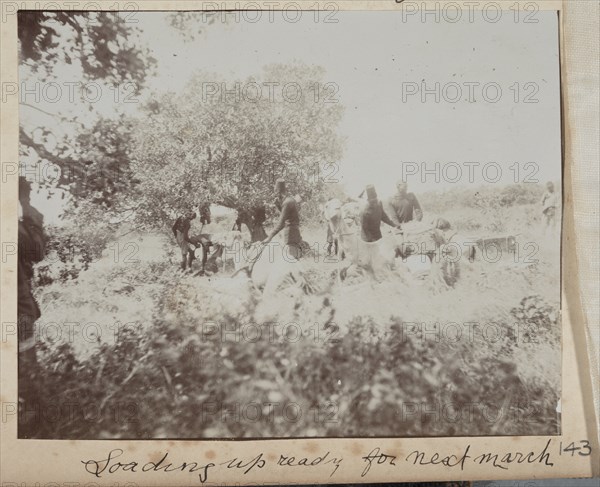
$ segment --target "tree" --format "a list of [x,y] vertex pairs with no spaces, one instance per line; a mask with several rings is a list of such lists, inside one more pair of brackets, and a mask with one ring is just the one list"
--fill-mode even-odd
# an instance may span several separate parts
[[[20,51],[20,64],[25,77],[49,82],[59,78],[61,70],[67,65],[74,66],[82,82],[96,81],[106,86],[130,83],[138,93],[156,63],[147,50],[139,45],[137,28],[118,12],[77,12],[19,11],[18,28]],[[115,193],[131,183],[127,181],[129,157],[128,153],[130,124],[123,117],[110,120],[92,116],[92,124],[84,125],[79,118],[68,119],[61,113],[48,113],[36,106],[23,103],[52,117],[55,123],[50,123],[33,131],[22,124],[20,128],[20,151],[22,157],[33,156],[39,161],[47,161],[58,166],[59,177],[39,182],[55,186],[70,192],[74,202],[87,198],[106,207],[111,206],[111,199]],[[74,127],[74,135],[56,136],[56,122]],[[88,110],[94,110],[90,102]],[[118,171],[118,183],[114,178]]]
[[174,215],[208,202],[238,210],[240,218],[250,231],[253,240],[259,240],[264,233],[263,224],[270,211],[274,183],[279,176],[285,178],[291,193],[300,195],[305,201],[317,198],[325,186],[318,167],[340,160],[342,152],[342,141],[336,130],[343,113],[343,107],[327,96],[332,87],[323,83],[324,69],[295,63],[294,65],[268,65],[259,76],[228,82],[217,76],[206,73],[197,74],[180,94],[167,93],[156,97],[146,108],[147,117],[139,121],[132,171],[139,182],[140,207],[138,216],[146,223],[158,226],[170,221]]
[[108,210],[114,206],[116,196],[128,190],[135,184],[129,166],[131,147],[132,120],[122,115],[113,119],[107,118],[99,118],[88,128],[81,128],[74,138],[54,143],[52,150],[45,148],[46,137],[50,138],[52,134],[51,129],[43,129],[35,135],[40,140],[36,141],[21,127],[21,156],[28,156],[34,153],[42,160],[47,160],[56,165],[56,171],[44,171],[47,176],[46,184],[69,192],[76,207],[82,200],[87,200]]
[[56,66],[62,64],[80,64],[84,80],[101,80],[113,84],[133,82],[141,89],[150,68],[155,61],[145,49],[136,44],[137,28],[118,12],[77,12],[24,10],[18,12],[18,33],[20,49],[20,62],[22,66],[28,66],[34,73],[41,73],[44,79],[53,79]]

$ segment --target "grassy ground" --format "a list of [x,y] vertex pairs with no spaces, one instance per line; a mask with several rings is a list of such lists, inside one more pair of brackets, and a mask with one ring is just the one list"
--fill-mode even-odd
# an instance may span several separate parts
[[[307,277],[318,284],[317,293],[306,297],[295,287],[266,300],[244,279],[231,279],[225,276],[197,277],[180,273],[170,239],[157,236],[127,236],[115,247],[121,249],[133,241],[137,255],[115,261],[114,246],[73,281],[55,282],[37,289],[42,315],[39,330],[44,387],[52,392],[52,403],[65,406],[75,401],[72,413],[48,422],[39,436],[75,438],[360,436],[381,436],[557,434],[559,426],[555,410],[560,394],[560,301],[559,248],[552,242],[543,239],[532,208],[525,205],[505,209],[506,230],[519,234],[519,256],[505,255],[498,263],[461,261],[461,277],[454,288],[442,289],[401,270],[379,284],[359,275],[340,285],[333,277],[336,264],[313,258],[303,261]],[[487,220],[475,211],[460,213],[462,220],[449,211],[460,230],[486,234]],[[317,222],[303,227],[304,240],[324,246],[325,231]],[[525,260],[533,251],[522,247],[534,241],[536,262]]]

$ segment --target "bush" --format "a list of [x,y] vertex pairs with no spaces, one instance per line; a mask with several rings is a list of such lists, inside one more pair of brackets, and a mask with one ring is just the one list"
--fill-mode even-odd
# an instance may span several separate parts
[[91,263],[100,258],[104,249],[113,236],[112,231],[105,227],[95,225],[89,226],[80,226],[70,225],[61,227],[48,225],[45,229],[46,237],[46,257],[42,263],[36,267],[36,275],[35,282],[36,286],[45,286],[55,281],[64,282],[77,279],[81,271],[88,270]]
[[[164,264],[114,270],[110,282],[135,282],[139,286],[160,282],[160,290],[153,294],[152,323],[123,327],[113,344],[101,343],[92,355],[81,359],[66,343],[55,348],[44,346],[40,354],[44,388],[54,394],[47,397],[63,411],[76,397],[78,412],[48,424],[39,436],[57,438],[201,438],[317,436],[415,436],[486,434],[537,434],[550,431],[555,425],[553,409],[555,393],[547,383],[521,380],[515,361],[516,342],[446,344],[424,339],[422,333],[406,333],[406,323],[396,316],[385,324],[360,316],[340,325],[334,323],[335,306],[328,292],[308,298],[300,294],[281,294],[278,305],[288,314],[280,319],[290,326],[273,326],[280,309],[268,309],[245,281],[226,280],[209,282],[179,275]],[[554,310],[538,298],[526,298],[512,310],[516,320],[534,320],[550,330],[556,325]],[[533,403],[539,413],[531,424],[519,421]],[[522,405],[520,398],[541,398]]]

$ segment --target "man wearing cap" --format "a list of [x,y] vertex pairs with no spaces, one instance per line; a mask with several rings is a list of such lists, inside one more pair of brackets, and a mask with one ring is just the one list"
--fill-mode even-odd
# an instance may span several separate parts
[[391,218],[387,214],[383,208],[382,202],[378,198],[374,185],[368,185],[365,190],[367,197],[367,203],[361,209],[359,218],[361,226],[361,237],[364,242],[375,242],[381,239],[382,235],[380,227],[382,221],[387,224],[393,227],[400,228],[400,224],[395,224]]
[[181,266],[184,271],[187,267],[191,267],[194,255],[190,245],[194,245],[190,241],[189,232],[191,225],[191,221],[196,218],[196,212],[190,212],[185,215],[178,217],[172,228],[173,233],[181,250],[181,255],[182,259]]
[[401,180],[396,184],[397,190],[396,194],[387,201],[386,209],[395,226],[399,226],[403,223],[409,222],[414,220],[421,221],[423,216],[421,207],[415,195],[407,192],[408,184]]
[[299,215],[297,199],[291,196],[287,196],[287,189],[284,179],[277,179],[275,187],[275,205],[280,211],[280,217],[279,222],[267,238],[262,243],[267,244],[282,230],[284,230],[284,244],[287,248],[287,252],[293,257],[297,259],[301,257],[301,244],[302,240],[299,227]]

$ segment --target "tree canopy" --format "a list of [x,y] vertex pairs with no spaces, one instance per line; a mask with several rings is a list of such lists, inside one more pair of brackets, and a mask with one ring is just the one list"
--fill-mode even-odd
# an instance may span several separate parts
[[[83,83],[96,82],[105,87],[128,86],[138,94],[144,87],[147,78],[153,74],[156,61],[139,41],[139,30],[131,17],[131,13],[46,11],[19,11],[18,18],[21,75],[24,82],[41,82],[64,81],[65,69]],[[85,124],[79,114],[70,119],[61,110],[61,105],[54,105],[58,112],[50,113],[36,105],[24,104],[50,117],[50,122],[33,128],[22,122],[20,126],[20,152],[23,159],[31,158],[38,164],[52,163],[57,171],[43,171],[44,178],[38,178],[38,184],[63,190],[70,196],[69,201],[77,207],[85,206],[84,215],[89,216],[91,211],[96,217],[105,213],[108,218],[114,217],[109,210],[119,211],[117,203],[123,195],[130,191],[135,183],[129,170],[132,124],[129,119],[116,111],[114,117],[106,118],[94,112]],[[93,104],[83,101],[82,108],[93,111]]]
[[[135,118],[117,113],[109,119],[96,112],[85,125],[79,117],[68,119],[62,113],[48,114],[61,123],[75,124],[69,135],[59,135],[54,123],[35,128],[20,125],[20,147],[22,156],[53,163],[60,168],[60,176],[46,183],[69,192],[71,201],[86,218],[119,221],[124,214],[135,215],[138,225],[158,228],[171,221],[175,215],[211,203],[238,210],[241,219],[258,239],[272,199],[275,179],[282,177],[287,180],[289,191],[307,201],[315,202],[325,189],[324,168],[341,158],[343,142],[336,131],[344,110],[335,97],[337,86],[324,82],[325,70],[320,67],[296,63],[268,65],[251,77],[235,80],[207,72],[197,73],[179,93],[156,93],[143,105]],[[68,65],[78,73],[82,82],[97,81],[106,86],[133,82],[139,94],[148,76],[153,74],[156,61],[137,39],[137,26],[119,14],[111,12],[76,12],[24,11],[19,13],[20,65],[36,79],[44,81],[60,80],[64,67]],[[197,14],[178,13],[167,18],[171,26],[192,39],[215,20],[214,15],[198,20]]]
[[80,64],[84,80],[102,80],[108,83],[134,82],[140,89],[155,61],[149,54],[148,50],[136,43],[137,28],[127,17],[118,12],[109,12],[29,11],[25,10],[18,13],[18,33],[20,48],[20,62],[47,79],[52,79],[55,74],[55,68],[61,64]]
[[295,63],[291,65],[268,65],[257,75],[244,80],[228,81],[208,73],[197,73],[181,93],[158,96],[146,107],[147,116],[140,120],[135,133],[136,147],[131,169],[139,181],[138,188],[141,200],[140,217],[149,223],[157,223],[172,218],[173,213],[180,213],[205,203],[214,203],[250,213],[272,202],[273,184],[280,176],[287,180],[289,193],[300,195],[304,201],[314,198],[323,190],[324,182],[320,169],[325,164],[338,161],[342,153],[342,141],[336,131],[344,109],[329,96],[333,88],[323,83],[324,69]]

